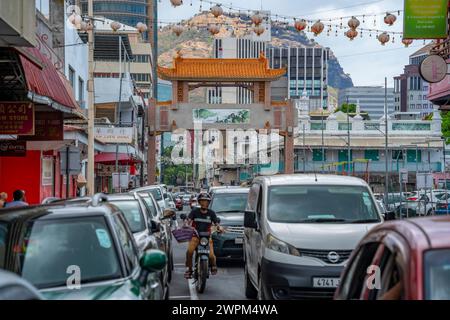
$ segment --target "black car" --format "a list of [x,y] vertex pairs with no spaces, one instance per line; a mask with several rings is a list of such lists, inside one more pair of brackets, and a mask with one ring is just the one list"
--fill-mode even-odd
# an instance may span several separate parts
[[249,190],[249,188],[242,188],[236,187],[234,188],[226,188],[215,190],[210,205],[210,209],[214,210],[220,220],[220,224],[224,228],[225,232],[221,233],[213,233],[212,237],[214,245],[214,253],[219,258],[243,259],[244,223],[244,213],[247,201]]
[[42,206],[5,209],[0,216],[0,268],[16,273],[36,287],[46,299],[128,299],[139,300],[167,298],[159,276],[160,272],[167,265],[167,257],[162,251],[156,250],[142,251],[138,249],[130,228],[122,212],[115,206],[100,201],[98,195],[90,202],[68,202]]

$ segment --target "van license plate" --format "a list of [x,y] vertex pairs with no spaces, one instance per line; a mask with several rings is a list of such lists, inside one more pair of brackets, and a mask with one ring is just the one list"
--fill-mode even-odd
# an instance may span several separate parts
[[313,287],[318,288],[336,288],[339,286],[340,282],[340,278],[313,278]]
[[244,239],[242,238],[235,238],[235,244],[243,244]]

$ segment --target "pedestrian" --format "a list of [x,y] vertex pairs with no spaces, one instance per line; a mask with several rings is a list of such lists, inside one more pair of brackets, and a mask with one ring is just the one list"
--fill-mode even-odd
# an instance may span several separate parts
[[7,193],[3,192],[1,193],[0,194],[0,210],[2,207],[3,209],[6,203],[7,203],[7,199],[8,197]]
[[22,207],[30,205],[26,202],[25,191],[23,190],[15,190],[13,194],[13,201],[8,203],[6,203],[5,208]]

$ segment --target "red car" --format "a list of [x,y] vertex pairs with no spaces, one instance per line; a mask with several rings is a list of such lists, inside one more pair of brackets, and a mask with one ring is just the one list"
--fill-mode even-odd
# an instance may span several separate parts
[[353,253],[342,275],[340,285],[335,294],[335,299],[344,300],[351,299],[374,300],[450,300],[450,216],[443,217],[428,217],[383,223],[370,231],[363,239]]

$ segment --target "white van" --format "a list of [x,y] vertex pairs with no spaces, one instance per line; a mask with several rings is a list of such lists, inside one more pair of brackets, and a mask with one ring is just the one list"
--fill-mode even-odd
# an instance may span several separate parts
[[269,177],[258,177],[254,179],[249,193],[245,217],[244,257],[245,261],[245,289],[247,298],[272,299],[309,299],[332,298],[335,290],[338,286],[341,273],[352,252],[362,237],[372,228],[383,221],[383,216],[376,204],[374,196],[366,182],[358,178],[332,175],[278,175]]

